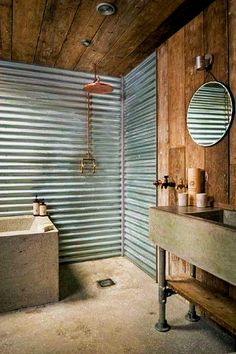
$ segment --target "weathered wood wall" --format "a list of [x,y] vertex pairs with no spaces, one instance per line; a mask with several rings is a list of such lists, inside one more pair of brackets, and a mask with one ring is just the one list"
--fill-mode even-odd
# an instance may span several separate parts
[[[236,96],[236,0],[215,0],[211,5],[193,20],[174,35],[157,50],[158,104],[158,179],[163,179],[164,174],[171,176],[176,180],[187,177],[186,172],[188,167],[200,167],[208,173],[208,181],[205,186],[208,194],[214,196],[215,201],[219,203],[236,205],[236,120],[232,125],[229,132],[221,142],[212,147],[204,148],[194,143],[189,134],[186,125],[186,113],[189,102],[193,94],[200,85],[211,78],[206,76],[206,72],[195,72],[195,57],[202,54],[211,53],[215,56],[212,72],[217,79],[230,86],[232,92],[235,98]],[[219,289],[224,293],[236,298],[236,288],[199,269],[197,273],[198,279],[206,283],[211,287]],[[170,205],[176,202],[176,196],[173,190],[162,190],[158,189],[158,205]],[[189,265],[172,255],[170,267],[172,273],[189,271]]]

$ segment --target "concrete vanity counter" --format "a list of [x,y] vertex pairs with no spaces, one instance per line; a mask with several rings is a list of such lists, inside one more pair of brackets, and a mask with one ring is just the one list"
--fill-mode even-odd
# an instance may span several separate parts
[[[236,227],[232,225],[235,221],[236,211],[228,211],[218,208],[174,207],[156,207],[150,208],[150,220],[149,237],[157,245],[183,259],[236,286],[236,256]],[[223,220],[226,219],[227,223]]]
[[[158,246],[159,298],[159,320],[156,325],[156,329],[161,332],[169,331],[170,327],[166,319],[166,306],[167,298],[174,293],[178,293],[189,301],[189,310],[185,318],[194,323],[199,319],[195,310],[195,305],[198,305],[212,319],[232,333],[235,337],[236,333],[236,302],[232,299],[221,294],[206,288],[204,284],[195,279],[195,272],[196,266],[235,286],[236,284],[236,226],[236,212],[232,210],[213,208],[175,207],[156,207],[150,208],[149,238]],[[166,250],[190,263],[191,274],[179,275],[170,276],[166,279]]]

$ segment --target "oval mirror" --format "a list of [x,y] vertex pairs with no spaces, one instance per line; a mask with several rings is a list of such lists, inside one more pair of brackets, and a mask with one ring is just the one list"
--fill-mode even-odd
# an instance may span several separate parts
[[212,146],[222,139],[229,127],[233,116],[233,107],[232,98],[230,93],[225,85],[216,81],[212,81],[204,84],[195,92],[188,107],[187,116],[187,124],[188,130],[192,138],[198,145],[205,146]]

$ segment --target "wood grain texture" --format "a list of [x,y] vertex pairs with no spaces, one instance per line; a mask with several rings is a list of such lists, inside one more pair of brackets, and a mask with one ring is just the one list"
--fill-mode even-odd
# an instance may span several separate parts
[[35,58],[35,63],[42,64],[50,66],[54,66],[55,63],[60,52],[75,15],[79,4],[80,4],[80,0],[48,0],[47,3],[43,19],[43,22],[38,42]]
[[[105,59],[107,63],[108,61],[114,59],[110,51],[115,45],[118,40],[125,32],[130,30],[129,26],[134,20],[143,10],[149,2],[148,0],[137,0],[131,0],[127,2],[126,0],[118,0],[116,3],[117,10],[117,14],[114,16],[109,16],[105,18],[100,16],[103,20],[102,24],[97,30],[92,40],[92,45],[89,47],[81,58],[76,66],[76,70],[81,70],[87,71],[92,70],[93,63],[96,63],[100,72],[110,72],[105,64]],[[131,43],[127,42],[123,47],[123,51],[128,49]],[[122,58],[122,54],[118,52],[117,53],[119,60]],[[113,64],[116,68],[117,63]]]
[[[147,36],[160,26],[163,21],[172,14],[178,6],[184,1],[182,0],[173,1],[169,1],[155,0],[157,1],[150,0],[147,7],[146,5],[141,12],[134,18],[132,22],[128,23],[126,21],[126,29],[123,34],[119,37],[110,50],[99,65],[102,68],[106,67],[106,70],[113,70],[115,65],[117,65],[117,60],[123,59],[127,56],[127,52],[130,52],[131,52],[144,41]],[[127,44],[128,46],[128,51],[127,50]]]
[[[175,148],[170,148],[169,151],[169,175],[171,179],[172,179],[178,183],[179,179],[181,179],[185,180],[186,178],[186,173],[185,175],[186,169],[185,163],[186,159],[185,152],[185,147],[179,147]],[[173,188],[169,188],[170,190],[170,195],[169,204],[170,206],[175,205],[176,205],[177,201],[177,193],[176,189],[172,187]]]
[[[94,45],[97,45],[94,42],[94,38],[98,30],[103,22],[107,19],[96,12],[95,7],[94,0],[82,0],[77,11],[74,19],[66,39],[63,44],[60,54],[55,63],[55,67],[59,67],[73,70],[76,66],[82,56],[87,57],[87,52],[94,50]],[[91,47],[89,48],[84,47],[81,43],[82,39],[87,39],[91,41]],[[97,62],[90,59],[89,63],[91,66],[91,71],[93,67],[93,63]],[[88,62],[86,69],[88,72]]]
[[173,254],[170,253],[170,275],[173,276],[178,274],[179,275],[189,273],[189,263],[188,263],[184,260],[178,257]]
[[[229,22],[228,20],[229,26],[229,81],[230,89],[235,98],[236,96],[236,78],[235,74],[236,70],[236,19],[236,0],[229,0]],[[234,120],[232,125],[230,129],[230,164],[236,164],[236,121],[234,116]]]
[[[187,113],[188,106],[194,92],[203,84],[204,80],[204,75],[203,71],[196,72],[195,67],[195,57],[200,53],[204,53],[203,45],[204,47],[203,38],[203,13],[198,16],[188,24],[184,27],[185,35],[184,42],[185,49],[185,53],[189,53],[185,57],[185,99],[186,111]],[[188,129],[186,129],[186,167],[194,167],[204,169],[205,165],[205,149],[194,142],[191,137],[189,133]]]
[[12,2],[13,1],[10,0],[6,1],[0,1],[0,58],[4,59],[9,60],[11,59],[12,51]]
[[45,7],[46,3],[46,0],[14,0],[13,5],[13,20],[12,49],[12,59],[18,61],[22,61],[28,63],[33,63],[42,21]]
[[116,75],[121,75],[133,69],[137,65],[141,62],[143,57],[147,57],[149,55],[153,52],[152,46],[153,44],[158,47],[186,24],[190,21],[196,16],[207,6],[214,0],[201,0],[197,1],[187,0],[178,6],[178,8],[165,20],[162,23],[158,28],[148,35],[148,37],[134,50],[121,60],[118,66],[114,67],[111,74]]
[[236,287],[232,285],[230,285],[229,288],[229,294],[230,298],[234,299],[235,301],[236,299]]
[[[181,59],[181,54],[185,59],[185,75],[180,75],[180,80],[184,80],[185,108],[186,110],[192,94],[204,81],[203,72],[195,72],[195,56],[211,51],[215,57],[215,61],[213,67],[213,71],[217,78],[227,83],[228,62],[227,49],[227,0],[220,1],[216,1],[206,10],[184,27],[184,36],[179,40],[180,44],[175,40],[179,33],[176,34],[166,42],[167,47],[173,49],[168,51],[168,79],[166,83],[162,82],[158,82],[158,91],[165,91],[168,86],[168,101],[161,110],[163,116],[167,105],[169,108],[169,133],[172,136],[166,136],[166,129],[164,123],[160,124],[158,136],[162,137],[162,128],[165,139],[171,139],[171,145],[167,147],[173,150],[179,146],[178,138],[174,134],[178,128],[180,135],[181,131],[178,125],[170,132],[173,126],[170,120],[179,119],[177,113],[171,113],[179,106],[179,88],[177,78],[173,82],[172,78],[176,75],[175,71],[180,67],[178,60],[172,61],[173,56]],[[212,148],[204,148],[200,147],[194,143],[186,131],[186,143],[182,142],[186,149],[186,167],[199,167],[207,171],[209,176],[209,185],[208,191],[216,197],[222,205],[228,206],[227,194],[229,190],[227,170],[229,166],[228,155],[228,143],[227,138]],[[230,64],[230,78],[233,88],[235,84],[235,35],[236,37],[235,14],[236,0],[229,0],[229,22]],[[197,269],[197,278],[213,289],[217,289],[223,294],[227,294],[229,290],[231,294],[235,294],[234,287],[200,269]],[[230,196],[230,203],[236,205],[236,167],[231,163]],[[186,265],[186,272],[190,266],[177,257],[172,255],[170,265],[172,273],[183,272]],[[235,139],[234,125],[232,129],[230,144],[231,161],[234,161],[231,154],[235,153]],[[162,161],[165,157],[162,151],[163,147],[159,146],[160,150],[158,166],[163,166],[166,160]],[[184,120],[184,114],[182,111],[180,119]],[[173,110],[169,105],[171,99]],[[178,157],[172,156],[171,160]],[[171,161],[168,162],[169,166],[171,166]],[[173,94],[170,94],[170,89]]]
[[230,204],[235,206],[234,207],[235,209],[236,204],[236,166],[235,164],[231,164],[233,165],[230,165]]
[[192,303],[201,307],[208,316],[222,326],[227,329],[234,334],[236,334],[236,302],[231,300],[228,298],[207,289],[203,287],[201,283],[196,280],[192,278],[184,277],[170,277],[167,282],[168,286],[182,296]]
[[168,99],[169,101],[168,107],[169,125],[169,141],[170,147],[174,147],[185,146],[185,137],[186,121],[185,114],[186,116],[185,103],[185,89],[184,85],[185,79],[185,66],[184,59],[185,55],[184,48],[184,29],[180,29],[168,42],[168,73],[169,95]]
[[[209,6],[204,12],[205,46],[205,53],[212,53],[214,56],[214,63],[212,71],[218,80],[228,84],[228,48],[227,44],[228,42],[226,21],[227,7],[227,0],[217,0]],[[207,148],[205,156],[206,160],[205,165],[205,169],[208,174],[207,193],[214,196],[214,199],[219,202],[225,203],[229,202],[228,197],[228,134],[222,140],[222,141],[215,145]],[[209,76],[208,80],[213,80]]]
[[[209,4],[215,0],[200,0],[196,1],[188,0],[109,0],[114,3],[118,11],[112,16],[101,16],[96,11],[97,0],[0,0],[1,9],[0,15],[0,57],[19,61],[82,71],[93,71],[93,63],[99,64],[98,69],[99,74],[106,74],[114,76],[124,75],[140,63],[161,44]],[[91,46],[87,49],[79,42],[83,39],[91,39]],[[13,17],[11,11],[13,5]],[[10,44],[13,38],[13,45]]]
[[[159,180],[163,180],[164,175],[169,175],[169,135],[168,112],[168,46],[169,45],[165,44],[159,48],[157,52],[157,86],[159,89],[157,92],[157,124],[158,142],[157,147],[158,155],[157,159],[158,167],[158,173],[157,175]],[[158,191],[158,205],[169,205],[169,189],[161,189],[159,186]]]
[[229,287],[232,286],[233,288],[233,285],[231,285],[225,281],[221,279],[217,278],[213,275],[199,268],[197,268],[196,274],[196,278],[208,287],[209,289],[214,290],[225,296],[229,295]]
[[[229,83],[232,94],[236,97],[236,78],[235,74],[236,70],[236,0],[229,0],[229,21],[228,19],[229,26]],[[236,205],[236,120],[234,115],[234,119],[230,129],[230,204]]]

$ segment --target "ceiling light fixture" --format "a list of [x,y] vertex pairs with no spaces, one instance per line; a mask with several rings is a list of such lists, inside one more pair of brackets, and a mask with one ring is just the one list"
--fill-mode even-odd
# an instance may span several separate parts
[[116,10],[116,8],[113,4],[109,3],[99,3],[96,7],[96,11],[101,15],[105,16],[109,16],[115,14]]

